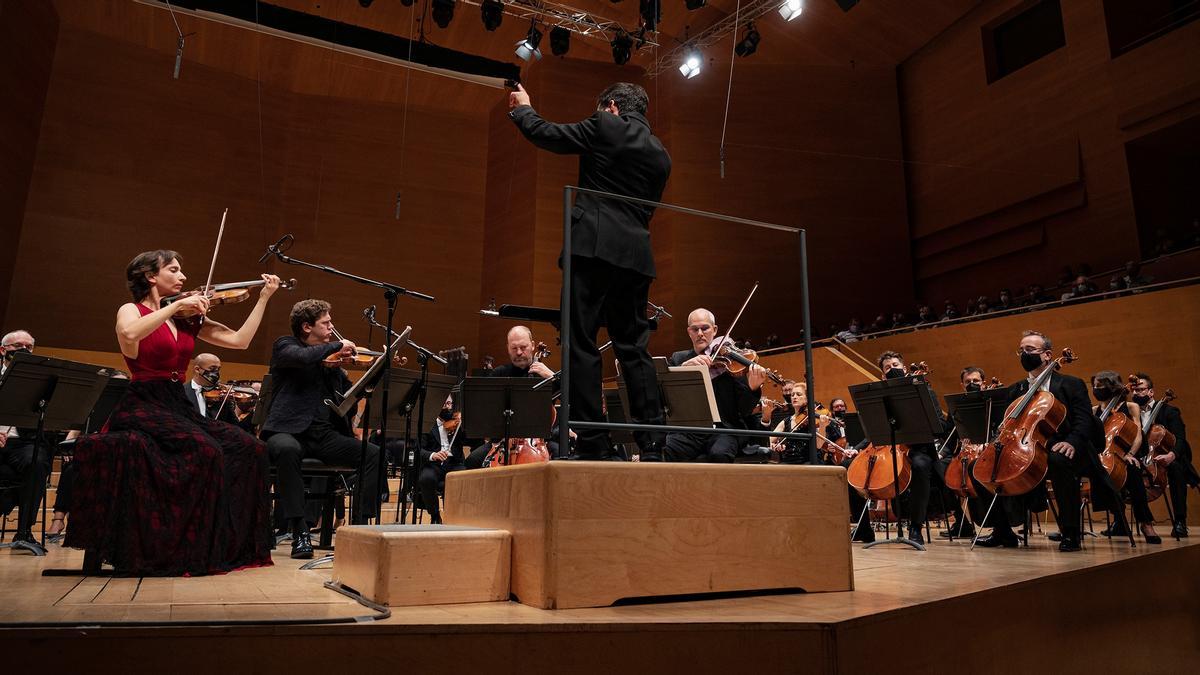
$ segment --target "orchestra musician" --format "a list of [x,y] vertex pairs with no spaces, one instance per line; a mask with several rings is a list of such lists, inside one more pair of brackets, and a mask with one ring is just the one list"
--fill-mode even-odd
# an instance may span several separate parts
[[[767,377],[765,369],[755,363],[736,376],[720,368],[714,369],[712,350],[716,345],[717,326],[715,316],[708,309],[698,308],[688,315],[687,331],[692,344],[692,349],[675,352],[668,361],[672,366],[689,365],[700,365],[708,368],[721,422],[717,427],[731,429],[761,429],[761,420],[752,412],[759,405],[762,385]],[[666,461],[704,461],[718,463],[733,462],[742,446],[747,443],[746,438],[727,434],[710,434],[672,433],[667,435],[663,456]],[[647,461],[644,451],[642,461]]]
[[204,396],[204,392],[212,390],[220,385],[221,360],[215,355],[207,352],[196,355],[193,366],[193,375],[183,386],[188,398],[196,403],[199,413],[203,416],[218,419],[229,424],[236,424],[237,420],[233,410],[233,406],[227,403],[224,407],[220,407],[220,399],[217,400],[217,405],[210,407]]
[[507,347],[510,363],[492,369],[487,375],[493,377],[535,377],[542,379],[553,377],[554,373],[550,368],[536,358],[537,345],[529,328],[522,325],[512,326],[506,335]]
[[[579,193],[572,208],[570,277],[570,342],[569,347],[571,420],[602,422],[602,361],[595,340],[601,325],[605,325],[627,386],[632,423],[661,424],[663,417],[654,367],[647,349],[651,325],[645,313],[650,286],[656,274],[648,226],[655,209],[640,204]],[[548,123],[533,109],[529,95],[520,84],[509,96],[510,117],[527,140],[542,149],[561,154],[580,155],[579,187],[654,201],[660,200],[670,172],[671,160],[661,141],[653,135],[645,116],[649,99],[642,86],[621,82],[607,87],[599,96],[595,113],[575,124]],[[610,434],[604,430],[581,430],[576,440],[577,459],[616,459]],[[642,452],[642,462],[661,458],[661,435],[639,431],[633,434]]]
[[[67,530],[65,545],[93,550],[123,574],[162,576],[222,572],[242,567],[270,564],[268,461],[264,444],[235,426],[201,416],[182,388],[197,339],[228,349],[247,349],[261,322],[268,302],[280,285],[279,277],[265,274],[257,302],[240,328],[236,331],[206,316],[210,301],[204,293],[187,294],[164,306],[161,299],[181,293],[185,279],[179,254],[168,250],[152,250],[137,255],[126,268],[126,279],[133,301],[119,307],[114,330],[131,375],[131,385],[108,419],[108,433],[83,435],[76,441],[75,462],[79,464],[72,513],[73,527]],[[109,531],[117,515],[137,531],[133,533]]]
[[[305,559],[313,557],[313,548],[304,516],[304,488],[301,470],[302,459],[311,457],[330,464],[359,467],[363,444],[352,432],[351,412],[341,418],[325,401],[337,402],[351,384],[347,374],[334,357],[352,358],[357,352],[353,341],[335,339],[330,303],[317,299],[305,299],[294,304],[290,316],[291,335],[280,336],[274,343],[269,371],[272,378],[272,395],[262,434],[277,472],[278,510],[292,534],[292,558]],[[380,498],[378,478],[379,448],[368,442],[365,471],[357,481],[362,518],[375,518]]]
[[[1156,421],[1175,436],[1176,442],[1172,451],[1154,459],[1167,467],[1168,485],[1174,518],[1172,537],[1188,537],[1187,518],[1187,488],[1200,485],[1200,476],[1192,462],[1192,452],[1186,437],[1186,428],[1179,408],[1169,403],[1164,403]],[[1146,373],[1140,372],[1135,375],[1137,382],[1131,389],[1132,401],[1140,406],[1142,426],[1148,421],[1156,399],[1153,379]]]
[[[790,398],[790,408],[796,412],[780,421],[772,431],[789,433],[796,430],[807,429],[807,392],[806,383],[800,382],[793,385]],[[771,448],[779,451],[781,464],[809,464],[809,439],[770,438]],[[827,431],[837,425],[831,425],[829,415],[819,415],[815,431],[826,439],[818,438],[817,444],[822,447],[829,437]]]
[[[1098,417],[1113,397],[1118,397],[1120,401],[1113,410],[1129,417],[1138,427],[1137,435],[1124,457],[1126,464],[1127,478],[1120,492],[1132,505],[1133,514],[1147,543],[1161,543],[1161,538],[1154,529],[1154,517],[1149,507],[1140,458],[1147,453],[1141,428],[1141,408],[1135,403],[1125,400],[1127,395],[1119,374],[1113,370],[1096,372],[1091,379],[1092,394],[1098,404],[1092,411]],[[1125,536],[1129,533],[1124,526],[1124,519],[1119,521],[1101,534],[1108,536]],[[1106,505],[1101,496],[1105,492],[1097,492],[1094,499],[1095,508],[1102,508]],[[1124,510],[1124,500],[1114,504],[1107,504],[1108,508]]]
[[418,486],[425,510],[429,512],[431,524],[441,524],[441,520],[438,493],[444,486],[445,478],[448,473],[464,469],[464,457],[465,439],[461,432],[461,412],[453,410],[453,399],[448,396],[432,429],[423,435],[421,447],[422,459],[421,470],[418,480]]
[[[796,413],[791,401],[795,380],[785,380],[781,386],[781,398],[777,402],[770,399],[762,399],[761,424],[764,428],[773,429],[787,418]],[[782,406],[774,405],[781,402]]]
[[[0,462],[20,485],[15,504],[19,509],[18,522],[13,541],[35,542],[32,529],[43,495],[43,487],[50,472],[53,453],[53,444],[49,434],[44,434],[36,464],[34,459],[36,429],[20,429],[16,427],[0,426]],[[23,352],[32,353],[35,348],[35,338],[26,330],[14,330],[0,338],[0,375],[6,372],[15,354]],[[2,514],[7,515],[14,505],[10,502],[3,504]]]
[[[971,521],[965,517],[960,499],[948,489],[943,489],[943,498],[951,507],[954,520],[949,526],[948,530],[939,532],[939,538],[961,537],[968,538],[975,536],[975,528]],[[986,377],[985,372],[977,366],[967,366],[960,371],[960,384],[964,392],[974,392],[982,390]],[[944,483],[946,471],[950,464],[956,461],[964,440],[960,437],[954,441],[952,452],[943,451],[935,466],[935,470]],[[972,514],[976,514],[979,497],[968,497],[967,501]],[[993,425],[998,424],[1000,420],[993,420]],[[983,442],[969,439],[974,442]]]
[[[1065,418],[1047,444],[1048,464],[1046,477],[1053,486],[1061,534],[1059,551],[1070,552],[1080,550],[1081,520],[1081,502],[1080,477],[1094,474],[1099,464],[1092,439],[1093,419],[1086,385],[1082,379],[1054,371],[1044,389],[1067,408]],[[1025,331],[1018,345],[1017,353],[1022,369],[1029,373],[1027,378],[1009,387],[1010,403],[1027,394],[1031,383],[1054,361],[1050,337],[1036,331]],[[990,523],[993,527],[992,535],[977,540],[977,546],[1016,548],[1018,540],[1008,521],[1015,514],[1009,507],[1009,519],[1000,518]]]
[[256,393],[252,396],[248,396],[236,397],[234,401],[234,410],[235,424],[249,433],[255,434],[255,426],[253,422],[254,413],[261,395],[261,381],[255,381],[250,384],[250,388]]

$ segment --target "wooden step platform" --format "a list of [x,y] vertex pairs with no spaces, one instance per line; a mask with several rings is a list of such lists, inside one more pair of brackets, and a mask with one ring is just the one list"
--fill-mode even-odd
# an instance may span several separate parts
[[806,467],[759,465],[642,464],[611,462],[554,462],[449,474],[445,490],[445,523],[507,530],[512,533],[512,592],[523,604],[543,608],[603,607],[621,599],[773,589],[801,589],[809,592],[852,590],[854,579],[847,525],[849,517],[844,469],[837,467]]
[[511,535],[503,530],[437,525],[365,525],[343,527],[338,530],[332,579],[336,583],[353,590],[375,603],[390,606],[430,605],[508,600]]

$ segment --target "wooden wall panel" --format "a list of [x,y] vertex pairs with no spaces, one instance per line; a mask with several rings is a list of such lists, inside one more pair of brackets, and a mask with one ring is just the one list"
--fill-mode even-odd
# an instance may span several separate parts
[[[4,240],[0,243],[0,288],[11,288],[16,264],[25,207],[34,167],[46,93],[49,85],[58,32],[58,18],[51,4],[0,0],[0,91],[5,91],[5,103],[0,108],[0,194],[0,231]],[[10,300],[8,291],[0,292],[0,334],[14,327],[6,319]]]
[[[1200,71],[1189,65],[1200,59],[1200,24],[1190,24],[1115,59],[1110,58],[1102,0],[1062,2],[1067,46],[989,85],[985,76],[980,27],[1017,5],[1017,0],[986,0],[910,57],[899,67],[911,224],[919,248],[930,248],[923,238],[961,237],[955,229],[977,232],[980,216],[1003,217],[1016,238],[982,238],[968,251],[953,248],[925,252],[917,264],[919,295],[929,302],[995,293],[999,287],[1053,282],[1057,268],[1087,262],[1095,269],[1111,268],[1139,255],[1138,239],[1123,146],[1127,141],[1200,112],[1196,99]],[[1042,196],[1078,182],[1087,198],[1068,205]]]
[[[1111,369],[1119,373],[1146,372],[1155,379],[1157,394],[1173,387],[1178,397],[1176,404],[1194,428],[1200,420],[1200,285],[1168,290],[912,332],[851,344],[851,348],[872,362],[882,351],[900,351],[908,362],[925,360],[933,369],[929,380],[940,395],[961,391],[958,375],[964,366],[975,365],[1009,385],[1023,376],[1015,351],[1024,330],[1037,330],[1051,337],[1055,349],[1073,347],[1080,359],[1064,371],[1087,381],[1094,372]],[[822,402],[845,392],[847,386],[864,381],[851,371],[821,367],[831,362],[827,354],[815,362],[816,389]],[[799,378],[803,372],[803,355],[797,352],[763,358],[764,363]],[[1189,520],[1200,523],[1200,497],[1189,501]],[[1193,447],[1200,447],[1200,437],[1192,430],[1190,440]],[[1200,451],[1194,459],[1200,467]]]

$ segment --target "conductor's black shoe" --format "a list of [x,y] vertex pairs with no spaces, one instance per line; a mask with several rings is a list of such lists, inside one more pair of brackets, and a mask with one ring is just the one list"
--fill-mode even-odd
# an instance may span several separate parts
[[663,462],[662,445],[659,443],[655,442],[640,451],[639,462]]
[[1059,532],[1051,532],[1046,534],[1047,540],[1054,541],[1062,541],[1062,534]]
[[291,558],[296,559],[312,559],[314,552],[310,535],[306,530],[293,535]]
[[1014,534],[1010,532],[1006,534],[1000,534],[994,533],[987,536],[981,537],[975,542],[976,546],[987,548],[996,548],[1000,547],[1009,548],[1017,548],[1019,544],[1019,538]]
[[858,528],[858,530],[852,538],[852,542],[867,543],[874,542],[876,538],[873,529],[868,526],[863,526]]
[[1185,523],[1181,521],[1174,524],[1172,531],[1171,536],[1175,538],[1188,538],[1188,529]]
[[1063,535],[1059,544],[1059,550],[1063,552],[1072,552],[1081,550],[1080,538],[1077,536],[1069,536]]

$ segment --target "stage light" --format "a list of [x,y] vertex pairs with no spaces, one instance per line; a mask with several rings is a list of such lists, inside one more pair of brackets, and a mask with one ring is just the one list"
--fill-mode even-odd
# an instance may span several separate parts
[[753,23],[748,23],[744,34],[741,40],[735,45],[735,52],[738,57],[746,57],[754,54],[761,39],[759,32],[754,28]]
[[643,25],[651,31],[656,30],[657,23],[661,20],[661,5],[660,0],[640,0],[640,14],[643,20]]
[[799,16],[803,10],[803,0],[785,0],[783,4],[779,7],[779,12],[785,20],[790,21]]
[[567,54],[570,48],[570,31],[562,26],[555,26],[550,32],[550,42],[553,55],[558,56],[563,56]]
[[453,19],[455,4],[455,0],[431,0],[432,4],[431,11],[432,18],[438,27],[445,29]]
[[681,73],[685,78],[690,79],[698,75],[702,67],[703,56],[699,50],[693,49],[688,51],[679,69]]
[[685,5],[687,9],[692,11],[700,9],[706,5],[706,0],[685,0]]
[[373,0],[358,0],[359,3],[361,7],[365,8],[369,8],[373,2]]
[[484,0],[480,6],[481,18],[485,29],[489,31],[495,31],[501,24],[503,19],[504,5],[500,0]]
[[540,60],[542,55],[538,47],[542,38],[542,32],[537,29],[535,24],[531,24],[530,28],[525,38],[517,43],[515,52],[517,56],[526,61],[535,60]]
[[618,65],[624,65],[630,60],[632,51],[633,40],[627,33],[622,30],[618,29],[617,35],[610,41],[614,62]]

